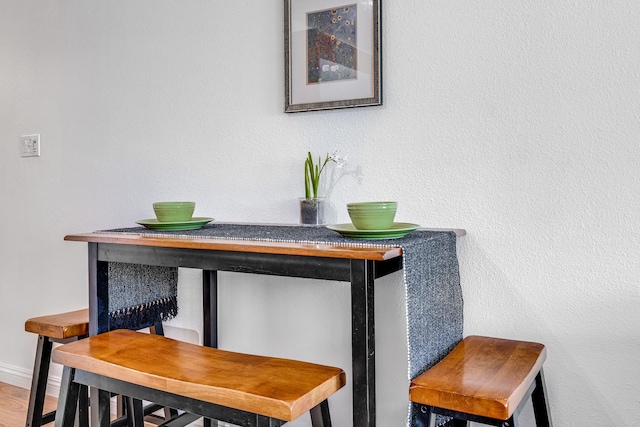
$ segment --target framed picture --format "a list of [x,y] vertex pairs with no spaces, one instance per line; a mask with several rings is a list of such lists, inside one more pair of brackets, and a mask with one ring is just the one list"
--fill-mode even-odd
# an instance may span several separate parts
[[381,77],[381,45],[380,0],[284,0],[285,98],[285,112],[294,112],[378,105],[382,104]]

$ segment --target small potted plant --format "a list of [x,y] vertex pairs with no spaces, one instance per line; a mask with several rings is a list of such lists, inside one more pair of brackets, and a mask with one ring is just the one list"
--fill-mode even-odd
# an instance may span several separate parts
[[324,161],[319,156],[316,164],[310,151],[305,161],[305,168],[304,172],[305,182],[305,197],[300,199],[300,220],[302,224],[311,224],[316,225],[325,223],[325,199],[318,196],[321,175],[326,165],[330,162],[335,162],[338,167],[342,167],[347,158],[339,155],[336,149],[334,153],[326,155]]

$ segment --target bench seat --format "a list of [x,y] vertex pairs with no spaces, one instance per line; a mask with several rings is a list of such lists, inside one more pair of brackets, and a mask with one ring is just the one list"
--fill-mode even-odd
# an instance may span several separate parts
[[[125,330],[115,330],[55,348],[52,360],[76,371],[82,371],[193,400],[221,406],[285,421],[291,421],[320,405],[331,395],[345,385],[346,377],[342,369],[286,359],[238,353],[186,343],[160,336]],[[131,396],[145,400],[148,396]]]

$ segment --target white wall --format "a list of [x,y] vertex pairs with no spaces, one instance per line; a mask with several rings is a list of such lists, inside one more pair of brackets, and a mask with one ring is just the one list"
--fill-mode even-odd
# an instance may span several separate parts
[[[282,1],[214,1],[0,0],[0,322],[3,326],[0,373],[11,379],[29,372],[36,341],[22,329],[27,317],[86,306],[86,246],[63,241],[64,234],[133,225],[136,220],[152,217],[153,200],[190,199],[197,201],[196,214],[229,221],[297,222],[297,198],[303,193],[302,168],[307,149],[319,154],[338,148],[350,158],[349,171],[331,190],[332,222],[348,222],[344,204],[349,201],[393,198],[399,202],[398,219],[433,227],[461,227],[469,232],[458,244],[465,301],[465,332],[542,341],[548,345],[547,378],[555,426],[635,425],[640,406],[640,290],[639,281],[640,165],[640,3],[634,1],[565,0],[473,2],[383,2],[384,106],[289,115],[283,113]],[[348,366],[349,325],[344,284],[221,274],[221,295],[228,301],[246,301],[248,305],[225,306],[221,343],[224,347],[272,352]],[[378,283],[378,415],[381,427],[403,425],[406,394],[401,278],[397,274]],[[172,326],[198,329],[198,272],[181,271],[181,314]],[[18,136],[41,133],[42,157],[26,160],[19,156]],[[332,404],[337,425],[349,425],[350,391],[341,391]]]

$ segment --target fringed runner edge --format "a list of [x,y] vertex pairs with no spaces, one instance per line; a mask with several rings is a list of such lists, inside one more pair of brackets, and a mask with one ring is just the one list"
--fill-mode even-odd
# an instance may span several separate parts
[[140,329],[152,326],[159,321],[166,321],[175,317],[178,312],[177,296],[174,296],[124,309],[117,310],[109,314],[111,329]]

